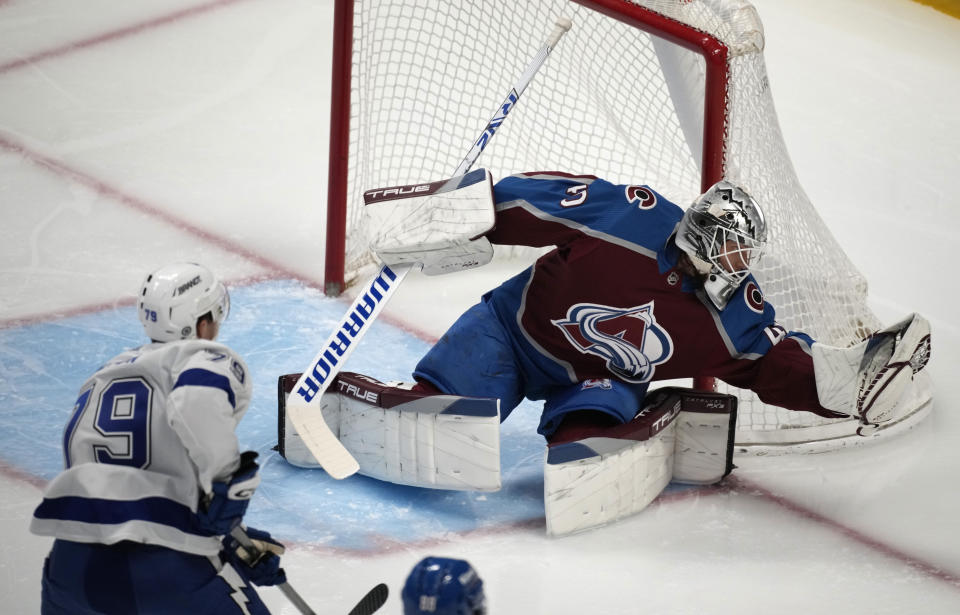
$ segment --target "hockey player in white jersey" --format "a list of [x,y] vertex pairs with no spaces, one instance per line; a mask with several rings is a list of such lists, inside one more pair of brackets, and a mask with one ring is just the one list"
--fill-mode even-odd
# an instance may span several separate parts
[[259,480],[256,452],[239,453],[235,429],[248,408],[252,386],[244,361],[229,348],[214,341],[229,310],[228,290],[207,268],[194,264],[177,264],[161,268],[145,278],[136,301],[140,319],[151,343],[123,352],[104,364],[83,384],[63,436],[65,470],[50,482],[32,520],[31,531],[56,538],[45,563],[42,584],[42,614],[125,613],[269,613],[250,584],[269,585],[285,582],[278,555],[283,548],[266,533],[247,528],[247,534],[268,554],[251,566],[240,559],[248,554],[227,535],[240,523]]

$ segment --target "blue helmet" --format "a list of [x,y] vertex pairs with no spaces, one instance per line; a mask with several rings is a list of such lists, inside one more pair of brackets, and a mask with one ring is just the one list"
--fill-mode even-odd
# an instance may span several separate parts
[[409,574],[402,592],[404,615],[486,615],[486,601],[483,589],[483,582],[469,563],[463,560],[438,557],[427,557],[418,563]]

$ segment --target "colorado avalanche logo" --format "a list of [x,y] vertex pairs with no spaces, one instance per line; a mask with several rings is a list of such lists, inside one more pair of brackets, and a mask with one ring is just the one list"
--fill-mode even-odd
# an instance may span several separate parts
[[746,283],[744,290],[744,298],[747,305],[751,310],[757,313],[763,314],[765,300],[761,291],[755,282],[751,280]]
[[657,205],[657,200],[656,196],[650,189],[645,186],[630,185],[625,188],[625,196],[628,202],[637,202],[640,209],[651,209]]
[[624,309],[595,304],[579,303],[569,309],[565,319],[551,321],[581,353],[596,355],[606,360],[607,368],[625,381],[641,383],[649,382],[653,376],[656,365],[666,362],[672,356],[673,346],[671,337],[656,321],[654,314],[654,305],[652,301],[641,306]]
[[581,390],[587,390],[597,388],[604,390],[612,390],[612,384],[610,379],[603,378],[605,379],[587,379],[581,383]]

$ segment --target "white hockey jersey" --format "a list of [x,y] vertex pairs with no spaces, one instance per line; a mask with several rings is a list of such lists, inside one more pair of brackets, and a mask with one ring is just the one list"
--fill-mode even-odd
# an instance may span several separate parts
[[199,528],[196,513],[201,494],[210,492],[212,482],[228,479],[239,467],[239,452],[235,429],[248,407],[252,388],[245,363],[226,346],[201,339],[166,343],[153,343],[121,353],[98,370],[83,386],[62,438],[66,469],[49,483],[31,524],[31,532],[73,541],[110,544],[124,540],[153,544],[201,555],[213,555],[220,550],[219,538]]

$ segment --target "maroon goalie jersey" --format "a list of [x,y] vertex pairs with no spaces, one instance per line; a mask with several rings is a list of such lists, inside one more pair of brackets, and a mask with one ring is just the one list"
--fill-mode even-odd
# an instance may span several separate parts
[[524,367],[528,397],[559,383],[608,378],[639,384],[668,379],[711,376],[741,388],[753,389],[765,403],[830,416],[843,416],[821,407],[817,395],[809,335],[787,331],[775,321],[775,311],[752,276],[747,278],[722,312],[707,299],[699,281],[678,269],[679,250],[672,239],[683,210],[644,185],[615,185],[596,177],[549,173],[514,175],[495,184],[497,227],[488,235],[492,243],[540,247],[557,246],[529,268],[484,296],[507,331]]

